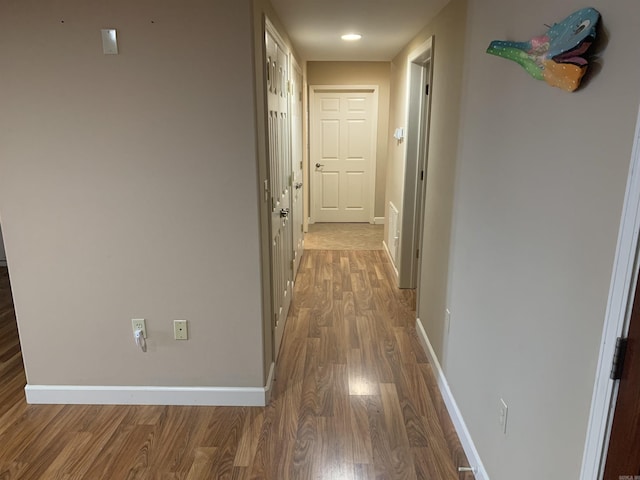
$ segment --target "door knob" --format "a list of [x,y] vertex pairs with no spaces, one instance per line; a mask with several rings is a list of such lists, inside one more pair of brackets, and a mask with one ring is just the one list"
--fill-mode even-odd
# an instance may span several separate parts
[[317,163],[315,164],[316,168],[320,168],[324,166],[323,164]]
[[280,211],[280,217],[283,218],[287,218],[289,214],[289,208],[282,208]]
[[298,182],[294,184],[296,190],[297,189],[301,189],[303,185],[303,183],[302,182]]

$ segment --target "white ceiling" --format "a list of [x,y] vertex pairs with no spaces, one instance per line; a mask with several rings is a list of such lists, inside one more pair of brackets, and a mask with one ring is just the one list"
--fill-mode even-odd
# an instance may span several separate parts
[[[300,55],[307,61],[390,61],[412,37],[436,15],[449,0],[270,0]],[[350,32],[360,33],[364,38],[356,42],[344,42],[339,36]]]

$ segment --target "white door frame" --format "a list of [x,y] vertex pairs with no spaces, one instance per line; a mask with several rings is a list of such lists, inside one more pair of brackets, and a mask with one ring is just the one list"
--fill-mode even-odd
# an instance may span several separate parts
[[377,169],[377,150],[378,124],[378,99],[379,87],[376,85],[309,85],[309,101],[308,105],[309,115],[309,156],[308,160],[309,186],[310,209],[308,221],[309,225],[315,223],[313,216],[315,209],[315,195],[313,194],[314,180],[312,180],[313,170],[311,165],[312,161],[311,154],[311,139],[313,135],[313,120],[315,100],[316,93],[333,92],[370,92],[373,94],[372,107],[372,127],[373,133],[371,141],[371,160],[369,180],[370,224],[375,224],[375,181]]
[[[297,185],[291,185],[291,219],[294,228],[293,235],[293,240],[300,239],[302,243],[300,252],[298,249],[298,245],[295,241],[293,242],[294,254],[294,264],[293,279],[294,285],[300,263],[304,242],[304,157],[304,137],[303,133],[304,127],[304,103],[302,97],[304,78],[302,69],[292,52],[290,51],[289,68],[289,81],[291,86],[289,96],[289,107],[291,127],[290,130],[291,152],[292,170],[295,178],[295,172],[299,170],[300,178],[294,179],[302,184],[297,204],[294,205],[293,198],[295,191],[299,189]],[[298,102],[300,103],[300,124],[299,139],[300,166],[294,165],[294,153],[293,149],[294,141],[294,132],[293,123],[295,120],[293,116],[294,106]],[[297,73],[300,79],[299,91],[300,99],[298,100],[294,97],[294,75]],[[300,226],[303,230],[298,233],[295,221],[299,217],[302,221]],[[293,208],[297,205],[301,211],[299,212]]]
[[640,230],[640,113],[639,111],[634,140],[634,144],[627,184],[607,306],[594,387],[580,480],[598,480],[602,478],[617,395],[619,382],[612,381],[609,377],[617,337],[626,335],[630,318],[635,283],[638,273],[638,237]]
[[[406,115],[405,123],[407,130],[404,142],[404,157],[405,161],[403,201],[401,215],[400,246],[398,268],[398,284],[400,288],[416,288],[420,262],[416,253],[420,247],[421,230],[424,224],[424,205],[420,205],[425,196],[427,177],[427,170],[431,100],[432,95],[427,95],[423,90],[425,84],[431,85],[433,76],[433,35],[409,54],[407,64]],[[423,72],[419,79],[414,79],[413,70],[417,68],[424,69],[426,64],[430,65],[428,72]],[[422,168],[425,173],[424,181],[419,180]],[[418,95],[422,99],[417,103],[411,100]]]

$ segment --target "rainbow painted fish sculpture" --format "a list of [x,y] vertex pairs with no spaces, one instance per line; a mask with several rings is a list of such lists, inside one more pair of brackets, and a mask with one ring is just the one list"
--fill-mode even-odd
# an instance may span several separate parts
[[529,42],[492,41],[486,52],[517,62],[534,78],[545,81],[550,85],[569,91],[575,91],[579,86],[582,79],[588,68],[588,61],[585,57],[596,37],[596,28],[600,18],[600,13],[593,8],[585,8],[575,12],[559,23],[554,24],[544,35],[532,38]]

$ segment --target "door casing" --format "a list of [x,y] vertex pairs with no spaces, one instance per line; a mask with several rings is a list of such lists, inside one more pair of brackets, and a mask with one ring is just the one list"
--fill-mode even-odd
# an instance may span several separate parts
[[614,263],[596,373],[582,464],[579,480],[600,480],[602,477],[612,423],[612,419],[618,391],[618,382],[612,381],[609,377],[617,337],[625,337],[628,331],[631,313],[631,300],[634,290],[634,283],[639,271],[638,255],[640,228],[640,110],[637,120],[632,154]]
[[304,192],[303,167],[304,149],[303,140],[304,118],[303,87],[303,72],[295,58],[291,54],[290,63],[291,91],[290,95],[291,141],[291,153],[293,177],[291,211],[293,227],[294,268],[293,275],[294,283],[296,277],[304,247]]
[[622,364],[620,379],[616,381],[618,385],[615,410],[613,413],[612,426],[606,451],[603,476],[604,480],[617,480],[624,476],[632,476],[640,474],[640,457],[636,454],[640,448],[640,425],[637,421],[640,416],[640,351],[639,347],[640,339],[640,287],[637,278],[628,331],[626,336],[628,340],[626,349],[621,349]]
[[[418,275],[420,263],[418,251],[421,247],[422,232],[424,225],[424,201],[426,194],[430,115],[432,94],[425,95],[425,85],[432,85],[433,67],[433,37],[431,37],[409,54],[407,66],[407,90],[406,107],[407,115],[405,123],[407,130],[404,141],[405,149],[404,189],[401,216],[400,247],[398,266],[398,284],[400,288],[416,288],[418,284]],[[421,180],[421,172],[425,173]]]

